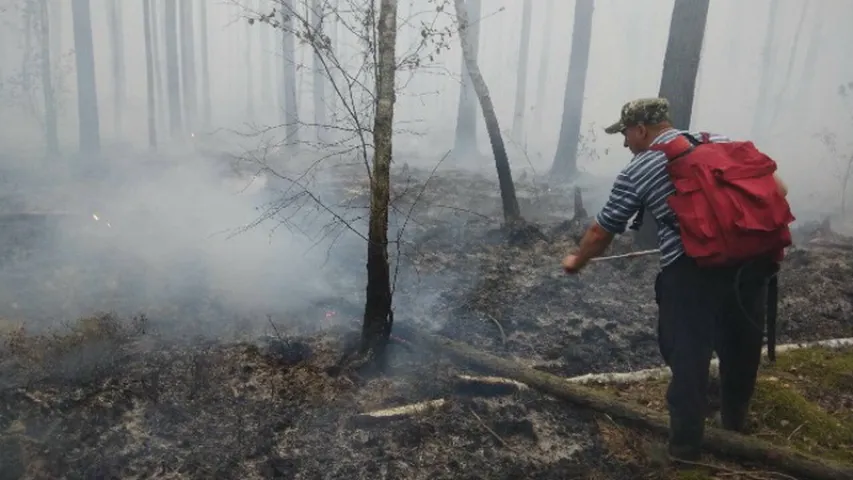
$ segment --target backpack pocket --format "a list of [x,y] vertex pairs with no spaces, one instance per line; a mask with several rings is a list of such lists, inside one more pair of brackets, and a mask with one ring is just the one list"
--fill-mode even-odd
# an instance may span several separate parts
[[778,188],[772,174],[773,170],[765,166],[732,166],[716,176],[717,181],[725,183],[725,187],[714,190],[720,195],[725,196],[722,200],[733,207],[727,210],[730,217],[726,221],[743,231],[762,232],[773,232],[786,227],[793,220],[787,200],[778,192]]

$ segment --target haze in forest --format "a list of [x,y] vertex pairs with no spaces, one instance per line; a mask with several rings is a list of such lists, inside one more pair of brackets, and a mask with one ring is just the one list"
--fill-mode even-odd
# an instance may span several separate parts
[[[271,12],[278,2],[263,0],[218,1],[0,0],[0,166],[5,187],[3,210],[69,210],[77,216],[59,221],[46,255],[6,262],[0,269],[0,314],[10,316],[38,305],[47,315],[79,313],[98,304],[99,286],[78,284],[75,300],[63,303],[59,290],[21,286],[57,282],[59,266],[85,258],[90,268],[145,268],[140,281],[149,297],[132,301],[130,310],[142,310],[151,302],[189,295],[203,283],[233,304],[260,312],[309,305],[327,296],[342,264],[363,268],[363,240],[346,231],[333,246],[323,227],[331,221],[315,208],[294,213],[292,226],[267,221],[253,227],[268,196],[264,182],[275,183],[273,176],[253,179],[249,165],[236,177],[224,165],[230,156],[265,157],[284,167],[338,153],[331,161],[358,161],[347,145],[327,145],[292,156],[277,144],[287,136],[283,126],[260,136],[250,134],[288,120],[282,108],[287,91],[295,93],[299,122],[335,125],[337,103],[327,80],[316,81],[312,48],[295,38],[292,57],[282,52],[282,31],[257,18]],[[853,126],[853,62],[851,58],[853,3],[843,0],[710,0],[690,126],[756,142],[777,161],[799,222],[840,215],[842,184],[849,175],[853,143],[846,134]],[[563,109],[575,27],[576,1],[533,0],[526,59],[520,61],[524,0],[467,0],[480,8],[471,18],[479,31],[477,59],[493,100],[516,178],[525,171],[553,184],[581,182],[602,190],[586,207],[596,210],[615,174],[631,158],[619,135],[605,136],[603,128],[617,119],[621,105],[632,98],[658,96],[674,1],[594,0],[586,70],[580,69],[582,108]],[[451,1],[403,0],[398,5],[397,100],[395,110],[394,169],[404,164],[432,169],[451,148],[458,153],[442,162],[437,174],[462,167],[494,178],[495,170],[480,108],[474,98],[477,135],[456,136],[463,68]],[[98,149],[84,148],[79,129],[84,127],[78,109],[77,41],[86,36],[73,8],[88,4],[95,86]],[[568,179],[551,175],[564,118],[581,114],[576,162],[581,175]],[[363,68],[365,45],[340,25],[327,27],[335,53],[349,73]],[[49,154],[40,57],[49,51],[57,121],[58,154]],[[149,90],[144,19],[152,26],[156,151],[149,148]],[[336,3],[340,11],[365,9],[366,1],[290,1],[297,11],[308,12],[311,5]],[[519,65],[526,65],[523,109],[516,115]],[[351,291],[353,302],[362,297],[363,284],[335,288]],[[306,125],[298,133],[304,139],[319,135]],[[47,42],[39,26],[45,17],[50,24]],[[428,45],[419,47],[426,24],[430,29]],[[405,60],[417,57],[419,65],[409,68]],[[134,211],[133,220],[122,221],[126,211]],[[475,144],[479,153],[458,146]],[[191,43],[183,34],[192,25]],[[174,115],[183,115],[177,132]],[[295,77],[286,79],[289,64]],[[313,191],[324,194],[322,182]]]

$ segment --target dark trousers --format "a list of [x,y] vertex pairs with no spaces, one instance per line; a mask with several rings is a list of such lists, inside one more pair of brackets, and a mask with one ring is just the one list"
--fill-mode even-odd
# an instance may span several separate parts
[[738,267],[714,268],[701,268],[690,258],[684,255],[661,271],[657,278],[655,288],[659,312],[658,332],[660,352],[673,373],[666,396],[670,417],[670,453],[685,459],[698,458],[704,429],[710,361],[714,350],[719,358],[721,393],[721,415],[724,429],[743,431],[761,357],[766,307],[766,285],[777,266],[769,260],[757,260]]

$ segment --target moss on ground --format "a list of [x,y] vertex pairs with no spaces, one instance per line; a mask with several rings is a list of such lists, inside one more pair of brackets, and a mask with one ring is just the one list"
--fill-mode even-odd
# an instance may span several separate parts
[[786,352],[779,355],[776,365],[764,369],[757,383],[751,411],[755,433],[775,443],[790,446],[809,453],[853,464],[853,349],[831,350],[824,348],[810,348]]
[[[751,406],[750,417],[751,434],[776,444],[793,448],[810,454],[853,465],[853,348],[837,349],[811,347],[778,353],[776,365],[762,365]],[[606,385],[600,387],[625,400],[632,401],[661,412],[665,411],[664,395],[669,380],[663,379],[628,385]],[[702,461],[710,468],[671,471],[660,478],[691,480],[715,478],[713,468],[718,467],[731,474],[739,469],[737,465],[725,464],[710,458]],[[639,444],[648,444],[657,441],[647,437],[608,442],[623,460],[632,457],[640,465],[649,464]],[[613,438],[613,426],[605,426],[601,432],[608,438],[608,428]],[[627,430],[619,428],[621,436],[629,434]],[[626,455],[627,450],[633,450],[636,455]],[[637,448],[626,448],[630,444]],[[709,418],[709,426],[714,421]]]

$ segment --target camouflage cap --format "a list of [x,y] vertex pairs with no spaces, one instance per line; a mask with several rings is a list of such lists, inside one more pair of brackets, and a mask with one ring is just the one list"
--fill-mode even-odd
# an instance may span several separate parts
[[620,120],[604,130],[608,134],[613,134],[622,132],[628,127],[642,124],[645,125],[654,125],[665,121],[669,121],[669,103],[667,99],[654,97],[638,99],[628,102],[622,107]]

